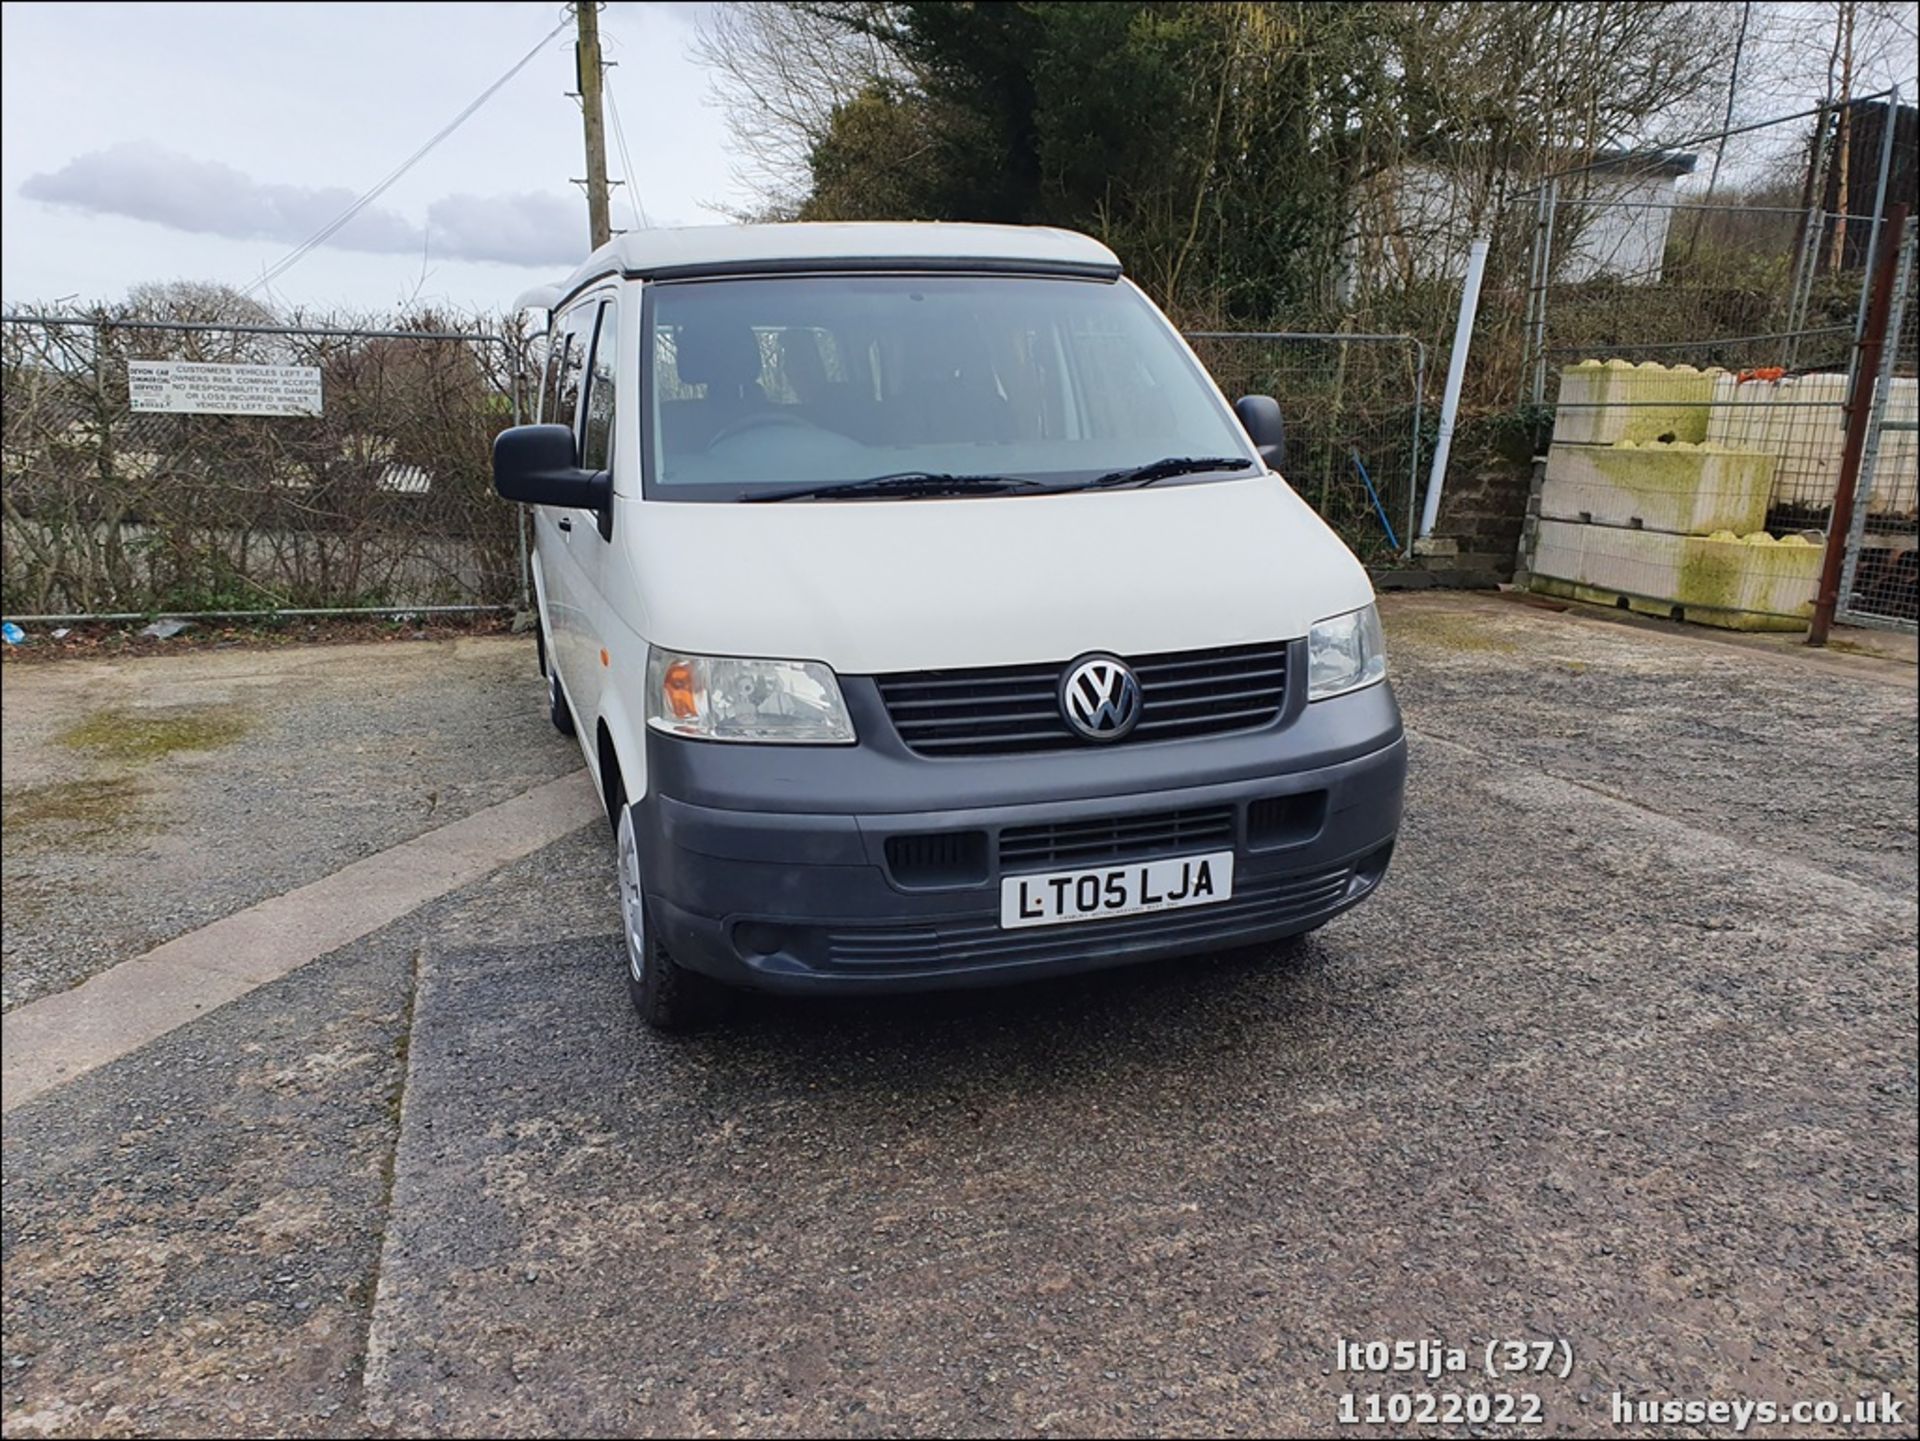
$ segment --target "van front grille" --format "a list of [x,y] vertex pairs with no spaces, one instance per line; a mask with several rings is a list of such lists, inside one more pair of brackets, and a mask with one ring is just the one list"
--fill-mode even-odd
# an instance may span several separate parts
[[1003,828],[998,848],[1002,871],[1085,864],[1120,858],[1131,859],[1172,852],[1232,848],[1235,841],[1235,809],[1229,805],[1157,813]]
[[[1060,709],[1059,689],[1068,661],[1047,664],[891,674],[875,678],[888,714],[904,743],[918,753],[942,756],[1002,754],[1092,745],[1068,726]],[[1140,723],[1119,745],[1227,733],[1272,724],[1284,710],[1288,672],[1288,643],[1270,643],[1148,655],[1128,660],[1141,686],[1143,704]]]

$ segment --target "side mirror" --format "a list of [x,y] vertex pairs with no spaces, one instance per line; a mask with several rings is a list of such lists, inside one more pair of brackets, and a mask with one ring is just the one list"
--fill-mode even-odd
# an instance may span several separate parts
[[574,435],[568,427],[550,424],[533,424],[507,428],[496,437],[493,452],[494,485],[501,497],[517,502],[592,510],[607,516],[611,511],[612,481],[606,471],[590,472],[579,467]]
[[1279,471],[1284,468],[1286,451],[1285,430],[1281,408],[1273,397],[1260,395],[1248,395],[1234,402],[1235,414],[1263,459],[1272,470]]

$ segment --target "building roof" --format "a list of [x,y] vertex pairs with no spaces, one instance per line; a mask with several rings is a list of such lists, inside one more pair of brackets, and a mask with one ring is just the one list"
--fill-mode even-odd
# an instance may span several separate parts
[[646,280],[789,271],[901,269],[991,270],[1117,277],[1121,264],[1109,248],[1088,236],[1056,228],[939,222],[835,222],[644,229],[621,234],[596,250],[558,289],[560,299],[592,280],[613,272]]
[[1662,149],[1644,149],[1604,148],[1594,152],[1593,157],[1584,168],[1607,173],[1676,177],[1693,173],[1699,158],[1695,153]]

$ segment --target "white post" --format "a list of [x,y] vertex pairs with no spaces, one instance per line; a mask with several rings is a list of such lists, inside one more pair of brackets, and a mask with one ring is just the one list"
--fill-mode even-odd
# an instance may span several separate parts
[[1489,241],[1483,238],[1472,241],[1451,352],[1429,481],[1419,534],[1422,539],[1430,538],[1437,519],[1473,325],[1475,320]]

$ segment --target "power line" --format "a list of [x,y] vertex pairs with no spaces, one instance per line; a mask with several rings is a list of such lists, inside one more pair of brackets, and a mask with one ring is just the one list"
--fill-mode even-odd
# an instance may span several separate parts
[[243,293],[251,294],[281,276],[314,248],[325,242],[406,174],[409,170],[455,131],[537,56],[539,52],[567,27],[569,20],[563,20],[515,64],[469,104],[446,126],[372,188],[359,197],[340,214],[246,287]]
[[650,228],[650,222],[639,196],[639,191],[623,130],[616,99],[610,85],[602,81],[612,121],[617,147],[621,156],[626,187],[637,225],[641,228]]

